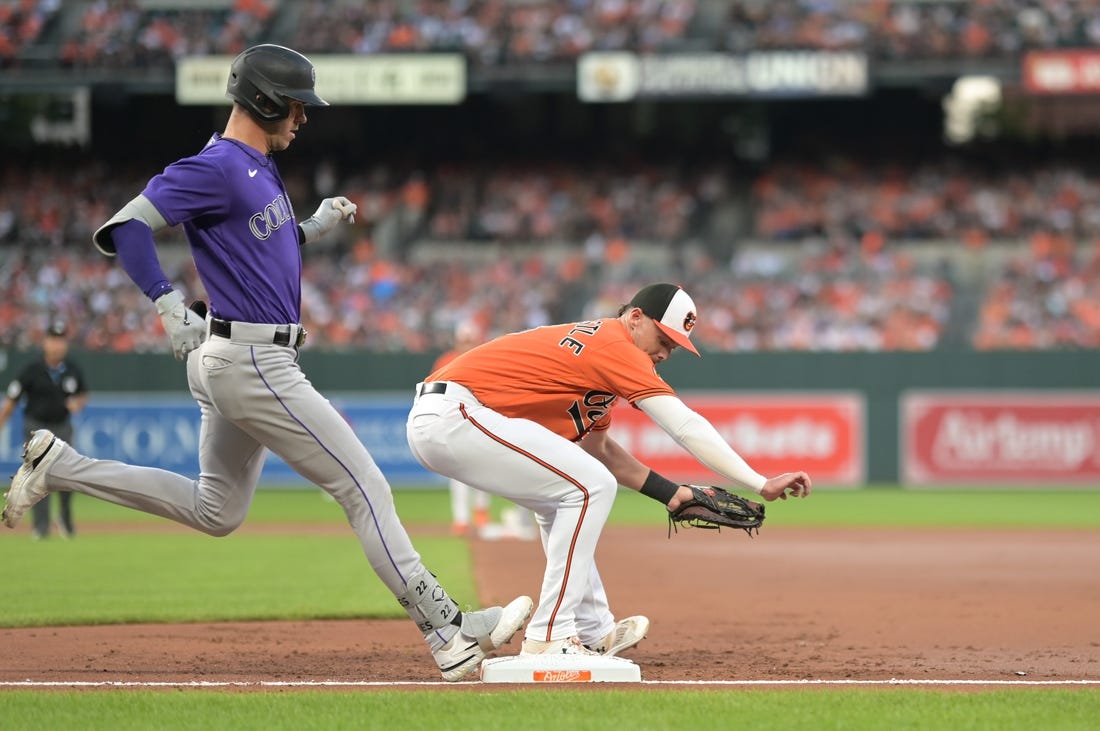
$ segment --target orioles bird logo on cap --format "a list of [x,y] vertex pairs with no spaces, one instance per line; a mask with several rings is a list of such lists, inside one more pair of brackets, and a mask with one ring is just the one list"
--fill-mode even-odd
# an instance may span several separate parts
[[692,312],[688,312],[685,317],[683,325],[685,332],[690,332],[694,328],[696,321],[696,315]]

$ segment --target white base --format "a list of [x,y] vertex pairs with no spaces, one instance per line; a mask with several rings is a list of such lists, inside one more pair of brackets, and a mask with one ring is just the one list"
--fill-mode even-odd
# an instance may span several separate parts
[[554,654],[550,655],[524,655],[493,658],[483,661],[480,669],[481,681],[487,683],[542,683],[585,682],[641,682],[641,672],[639,666],[626,658],[583,655]]

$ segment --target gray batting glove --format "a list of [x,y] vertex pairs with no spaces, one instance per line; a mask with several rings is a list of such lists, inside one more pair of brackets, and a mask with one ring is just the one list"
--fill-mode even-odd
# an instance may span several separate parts
[[185,306],[183,296],[178,291],[172,290],[159,297],[155,302],[165,330],[170,336],[175,357],[179,360],[185,360],[189,352],[198,348],[206,338],[206,324],[204,318]]
[[307,244],[317,240],[335,228],[340,222],[345,220],[349,223],[354,223],[354,217],[357,211],[357,206],[344,196],[323,199],[317,210],[311,217],[300,224]]

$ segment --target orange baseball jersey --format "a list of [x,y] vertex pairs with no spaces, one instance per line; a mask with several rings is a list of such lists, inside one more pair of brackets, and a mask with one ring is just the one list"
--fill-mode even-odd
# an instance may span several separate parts
[[440,354],[434,363],[431,370],[433,373],[448,364],[460,355],[459,350],[451,349]]
[[468,351],[430,375],[427,381],[452,381],[467,387],[481,403],[508,417],[529,419],[572,441],[576,441],[590,431],[609,428],[611,407],[620,396],[630,402],[657,395],[670,395],[675,392],[658,374],[650,357],[635,345],[619,318],[607,319],[541,327],[503,336]]

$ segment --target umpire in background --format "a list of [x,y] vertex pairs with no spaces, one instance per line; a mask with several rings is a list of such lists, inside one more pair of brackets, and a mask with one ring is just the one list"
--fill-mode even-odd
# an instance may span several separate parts
[[[68,344],[66,323],[54,320],[49,326],[44,337],[41,357],[29,362],[8,386],[4,403],[0,408],[0,429],[6,423],[20,400],[25,400],[23,426],[24,440],[29,439],[34,430],[46,428],[67,442],[71,440],[73,431],[71,417],[84,409],[88,396],[84,376],[77,364],[68,358]],[[33,506],[33,534],[36,539],[48,537],[50,530],[50,495]],[[60,504],[58,528],[61,537],[70,537],[75,533],[71,506],[72,492],[58,492]]]

